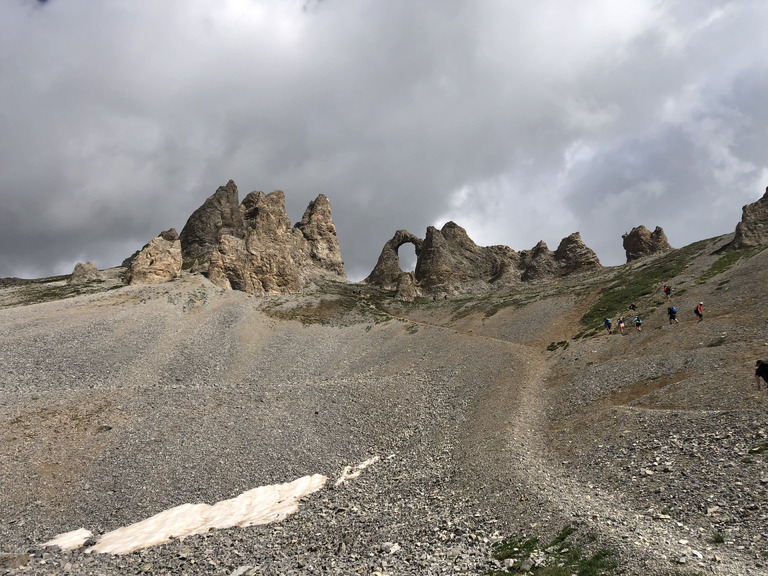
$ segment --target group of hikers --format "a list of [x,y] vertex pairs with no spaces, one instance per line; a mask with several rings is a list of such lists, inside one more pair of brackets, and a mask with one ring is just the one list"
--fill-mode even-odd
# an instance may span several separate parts
[[[768,361],[757,360],[755,366],[755,383],[758,391],[761,390],[761,379],[765,381],[768,389]],[[670,303],[667,312],[670,324],[675,323],[679,323],[677,316],[678,311],[675,305]],[[703,302],[699,302],[695,308],[694,313],[698,318],[698,322],[703,321]],[[618,332],[623,335],[626,324],[623,315],[619,315],[617,322]],[[633,323],[637,331],[642,331],[642,321],[638,314],[634,316]],[[608,334],[612,334],[612,322],[611,318],[605,318],[604,323]],[[671,297],[671,287],[665,284],[663,291],[668,301]],[[632,312],[636,312],[638,306],[634,303],[630,303],[629,308]]]
[[[670,303],[667,312],[670,324],[675,323],[679,323],[677,316],[678,309],[675,305]],[[624,330],[626,326],[626,323],[623,315],[619,315],[617,322],[617,326],[619,334],[625,334]],[[695,308],[694,313],[698,318],[698,322],[703,321],[703,302],[699,302]],[[608,334],[613,334],[613,324],[611,318],[604,318],[604,324]],[[632,321],[637,331],[642,331],[642,320],[637,313]],[[671,287],[665,285],[663,289],[665,295],[668,300],[671,298]],[[637,308],[637,304],[633,303],[628,306],[632,312],[636,312]]]

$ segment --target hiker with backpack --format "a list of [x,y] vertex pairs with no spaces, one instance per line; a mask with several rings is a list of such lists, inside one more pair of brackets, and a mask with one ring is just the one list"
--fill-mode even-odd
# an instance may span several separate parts
[[637,331],[641,331],[642,324],[642,320],[638,317],[640,316],[636,316],[634,319],[635,326]]
[[675,323],[679,323],[676,317],[677,312],[677,308],[673,305],[671,305],[668,309],[669,322],[670,324]]
[[665,294],[667,299],[669,299],[671,295],[671,287],[667,285],[665,285],[663,289],[664,293]]
[[610,318],[605,318],[604,320],[604,324],[608,334],[611,334],[612,324],[612,322]]
[[755,366],[756,366],[755,377],[755,381],[758,392],[761,388],[760,377],[768,383],[768,362],[760,360],[757,360]]
[[699,303],[694,310],[694,312],[698,318],[698,322],[701,322],[703,319],[703,302],[699,302]]
[[618,317],[618,327],[620,334],[624,335],[625,322],[623,316]]

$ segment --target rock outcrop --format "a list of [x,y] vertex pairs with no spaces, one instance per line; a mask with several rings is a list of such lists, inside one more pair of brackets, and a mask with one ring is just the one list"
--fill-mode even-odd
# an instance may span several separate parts
[[395,298],[404,301],[413,301],[416,297],[420,295],[420,292],[416,285],[415,275],[411,272],[403,272],[398,280]]
[[498,279],[504,270],[509,270],[510,263],[516,258],[514,251],[505,254],[498,249],[479,246],[472,241],[462,227],[451,221],[447,223],[439,230],[434,227],[429,227],[416,264],[415,276],[419,286],[428,291],[440,290],[450,292],[462,289],[471,289]]
[[148,243],[130,263],[125,276],[125,283],[130,284],[152,284],[166,282],[180,276],[182,265],[182,251],[179,236],[175,229],[165,231]]
[[428,294],[448,293],[502,288],[525,282],[562,276],[566,274],[597,268],[601,266],[595,253],[584,244],[578,232],[563,239],[555,252],[550,251],[544,242],[540,242],[531,250],[517,253],[509,247],[500,245],[484,247],[475,244],[462,227],[453,222],[447,222],[441,230],[429,226],[423,242],[405,230],[400,230],[385,244],[376,266],[365,282],[387,289],[397,287],[398,293],[405,292],[408,280],[400,268],[397,249],[406,242],[411,242],[416,246],[417,262],[414,277],[416,291]]
[[96,265],[89,261],[84,264],[79,262],[75,266],[72,274],[66,282],[70,284],[80,284],[90,282],[100,278],[100,274]]
[[622,235],[627,262],[635,260],[655,254],[671,251],[672,249],[662,228],[657,226],[652,233],[645,226],[641,225]]
[[736,226],[734,238],[729,247],[735,249],[739,249],[765,245],[768,245],[768,186],[762,198],[751,204],[743,206],[742,213],[742,219]]
[[218,188],[188,219],[179,236],[181,243],[185,269],[190,267],[197,260],[201,271],[206,271],[214,248],[218,245],[220,236],[224,234],[238,238],[244,238],[244,229],[243,218],[239,204],[238,191],[234,181],[230,180],[226,185]]
[[395,289],[400,281],[400,277],[403,273],[400,264],[398,252],[399,248],[406,243],[410,243],[414,245],[417,259],[422,251],[423,240],[417,237],[406,230],[398,230],[393,237],[393,238],[386,242],[381,252],[376,265],[371,273],[364,281],[364,282],[389,290]]
[[327,271],[341,276],[345,276],[344,268],[336,231],[332,218],[330,200],[321,193],[314,201],[310,202],[300,222],[296,223],[294,228],[300,231],[306,243],[300,246],[305,250],[305,257],[316,265]]
[[533,281],[546,278],[553,277],[557,267],[554,254],[548,247],[545,242],[540,241],[530,250],[521,251],[520,255],[522,272],[521,280],[526,281]]
[[558,275],[563,275],[593,269],[600,268],[601,265],[595,252],[586,246],[581,237],[578,231],[562,239],[554,254],[554,258],[558,268]]
[[[232,181],[228,185],[219,189],[200,210],[208,205],[207,211],[196,212],[201,218],[207,213],[214,221],[206,225],[196,223],[192,229],[205,232],[189,236],[199,240],[195,250],[184,249],[186,254],[199,262],[205,259],[210,235],[215,232],[218,236],[208,257],[207,275],[214,284],[255,294],[292,293],[302,289],[313,279],[326,275],[337,280],[346,280],[329,200],[321,194],[308,207],[301,221],[292,228],[285,209],[285,196],[281,190],[268,194],[258,191],[249,193],[238,208],[239,216],[234,216],[230,208],[232,202],[237,202],[237,191]],[[228,215],[227,223],[219,225],[219,217],[223,214]]]

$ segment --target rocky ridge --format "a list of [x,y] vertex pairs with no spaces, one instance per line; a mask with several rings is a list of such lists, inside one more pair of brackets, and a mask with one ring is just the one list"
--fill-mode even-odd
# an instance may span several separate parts
[[331,276],[341,280],[346,280],[335,228],[328,198],[322,194],[310,203],[300,222],[292,228],[285,209],[285,196],[281,190],[268,194],[258,191],[251,192],[238,205],[238,189],[231,179],[226,186],[222,186],[190,216],[180,235],[183,257],[188,267],[194,266],[219,286],[255,294],[292,293],[303,289],[317,276]]
[[[597,269],[601,266],[595,253],[584,244],[578,232],[563,239],[555,252],[550,251],[544,242],[540,242],[531,250],[518,253],[506,246],[500,245],[485,247],[476,245],[462,227],[452,221],[445,224],[440,230],[430,225],[423,240],[404,230],[397,231],[394,237],[386,243],[374,269],[364,282],[388,290],[395,289],[402,279],[415,287],[409,291],[421,295],[452,294],[458,292],[478,292],[508,288],[522,283],[550,279],[578,272]],[[397,251],[404,243],[412,243],[416,249],[417,261],[415,271],[411,279],[403,277]]]

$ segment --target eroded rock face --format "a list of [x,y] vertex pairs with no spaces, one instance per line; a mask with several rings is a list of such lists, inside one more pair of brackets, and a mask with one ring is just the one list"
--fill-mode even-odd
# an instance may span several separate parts
[[321,194],[309,204],[301,220],[294,227],[300,231],[305,240],[308,251],[306,255],[316,265],[323,269],[338,275],[345,275],[342,259],[335,226],[332,218],[330,201],[325,195]]
[[198,265],[202,271],[206,271],[213,251],[219,241],[220,235],[225,234],[240,238],[244,238],[244,226],[238,196],[238,188],[231,179],[226,185],[218,188],[188,219],[179,236],[181,241],[183,257],[188,266],[198,259]]
[[764,245],[768,245],[768,186],[765,193],[761,199],[754,203],[744,206],[742,210],[742,218],[736,227],[734,238],[730,246],[735,249],[739,249]]
[[662,228],[657,226],[652,233],[645,226],[640,225],[622,236],[627,262],[639,259],[648,256],[669,251],[672,249]]
[[579,232],[575,232],[562,240],[554,254],[554,258],[558,267],[558,275],[568,274],[602,267],[595,252],[586,246],[582,240]]
[[416,285],[416,282],[414,274],[410,272],[403,272],[398,280],[395,298],[404,301],[413,301],[416,297],[420,295],[420,292]]
[[89,261],[84,264],[79,262],[75,266],[72,274],[66,283],[73,284],[78,284],[90,282],[100,278],[100,274],[96,265]]
[[245,197],[239,209],[242,229],[233,226],[231,235],[227,230],[220,231],[218,240],[211,253],[207,276],[214,284],[255,294],[291,293],[301,290],[309,281],[320,276],[329,276],[339,280],[346,280],[334,223],[331,216],[330,203],[326,197],[321,195],[309,205],[301,221],[292,229],[285,208],[285,195],[281,190],[267,194],[256,190]]
[[418,254],[415,276],[419,286],[428,291],[442,290],[451,292],[461,289],[472,289],[487,286],[492,281],[498,284],[503,280],[513,281],[516,275],[510,271],[517,263],[517,255],[513,250],[499,247],[481,247],[473,242],[462,227],[453,222],[448,222],[439,231],[434,227],[429,227],[419,256]]
[[523,251],[520,253],[522,273],[521,277],[523,281],[533,281],[554,276],[557,266],[554,253],[550,250],[544,241],[540,241],[529,251]]
[[389,290],[404,282],[396,249],[407,241],[416,244],[417,262],[414,278],[416,291],[428,294],[448,293],[502,288],[518,284],[522,281],[535,281],[601,267],[596,254],[584,244],[578,231],[563,239],[555,252],[550,251],[543,241],[530,250],[517,253],[509,247],[500,245],[487,247],[478,246],[469,237],[465,230],[454,222],[448,222],[440,230],[429,226],[425,239],[421,241],[405,230],[400,230],[384,247],[374,270],[365,281]]
[[424,241],[406,230],[398,230],[392,238],[384,246],[381,252],[376,265],[371,273],[364,281],[365,282],[382,288],[388,290],[395,289],[403,272],[400,265],[398,250],[403,244],[410,243],[414,245],[417,258],[421,254],[422,246]]
[[173,228],[162,233],[147,244],[131,262],[126,273],[125,280],[126,284],[152,284],[166,282],[180,276],[182,265],[182,257],[181,244],[177,232]]

